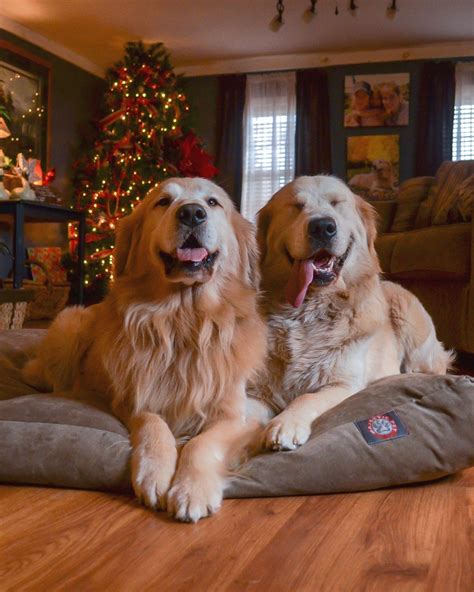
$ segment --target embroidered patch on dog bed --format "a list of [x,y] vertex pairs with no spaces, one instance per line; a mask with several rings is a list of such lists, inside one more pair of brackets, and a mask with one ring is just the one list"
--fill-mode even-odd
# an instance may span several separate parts
[[360,421],[354,422],[356,426],[361,433],[368,444],[377,444],[386,441],[401,438],[410,434],[403,424],[395,411],[390,411],[385,413],[376,415]]

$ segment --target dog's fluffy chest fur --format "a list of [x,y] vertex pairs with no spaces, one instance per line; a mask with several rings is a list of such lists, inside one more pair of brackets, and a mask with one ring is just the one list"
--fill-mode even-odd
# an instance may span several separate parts
[[332,381],[338,367],[345,367],[351,351],[355,344],[360,348],[368,344],[368,332],[373,329],[372,319],[369,327],[363,310],[348,305],[343,299],[335,294],[333,298],[311,298],[296,310],[284,304],[276,307],[267,314],[268,332],[268,356],[265,374],[261,374],[251,389],[249,395],[265,399],[278,412],[282,410],[296,397],[307,392],[313,392]]
[[[200,430],[204,422],[215,419],[214,414],[225,412],[230,416],[244,413],[244,387],[245,381],[263,357],[265,349],[265,334],[264,325],[257,315],[254,301],[243,296],[239,307],[225,302],[211,311],[199,309],[199,304],[190,299],[184,300],[171,313],[166,308],[149,304],[137,305],[128,309],[119,337],[109,343],[110,354],[105,356],[107,372],[113,383],[114,403],[116,407],[133,405],[133,412],[148,411],[161,415],[169,425],[176,437],[192,436]],[[114,382],[114,377],[121,377],[120,384]],[[235,394],[240,391],[241,397]]]

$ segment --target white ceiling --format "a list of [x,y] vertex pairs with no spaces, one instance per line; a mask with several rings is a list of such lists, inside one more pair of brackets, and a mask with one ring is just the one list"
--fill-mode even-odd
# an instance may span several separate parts
[[241,64],[261,57],[327,55],[326,62],[331,62],[331,56],[361,52],[370,53],[375,51],[436,45],[462,48],[459,53],[474,55],[474,0],[398,0],[399,11],[393,21],[386,17],[386,9],[392,0],[355,0],[359,8],[355,17],[348,10],[349,0],[338,0],[339,16],[334,15],[336,0],[318,0],[318,15],[308,22],[302,16],[310,4],[309,0],[285,0],[284,27],[275,34],[268,25],[276,13],[275,0],[27,0],[9,1],[3,0],[0,10],[0,24],[18,33],[26,29],[36,34],[35,40],[43,40],[65,48],[66,57],[76,56],[96,72],[100,72],[120,57],[125,41],[142,39],[147,42],[163,41],[172,53],[173,64],[181,70],[199,74],[220,71],[236,71],[235,63]]

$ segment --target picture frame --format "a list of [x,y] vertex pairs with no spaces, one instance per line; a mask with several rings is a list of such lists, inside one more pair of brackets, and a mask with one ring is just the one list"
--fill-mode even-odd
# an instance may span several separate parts
[[0,116],[4,121],[0,123],[2,128],[8,130],[0,134],[0,148],[6,156],[12,160],[14,166],[17,154],[22,153],[26,159],[31,158],[40,159],[44,171],[49,167],[50,145],[50,95],[51,67],[50,63],[4,40],[0,40]]
[[410,74],[406,72],[400,73],[390,73],[370,75],[366,74],[345,76],[344,89],[344,128],[365,127],[396,127],[409,125],[410,95]]
[[347,137],[346,166],[347,182],[352,190],[359,195],[370,200],[381,200],[392,199],[397,195],[399,184],[399,166],[400,138],[398,134],[385,134],[383,135],[351,136]]

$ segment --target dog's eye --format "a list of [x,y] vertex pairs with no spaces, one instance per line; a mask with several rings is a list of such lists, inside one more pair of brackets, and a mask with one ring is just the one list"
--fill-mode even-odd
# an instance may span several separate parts
[[298,210],[302,211],[304,209],[305,205],[306,204],[299,202],[297,202],[292,205],[298,209]]
[[335,199],[330,202],[331,206],[334,207],[342,203],[342,201],[340,200]]
[[212,207],[215,207],[220,205],[216,198],[215,198],[212,197],[207,200],[208,205]]
[[155,207],[160,206],[160,207],[164,207],[169,206],[171,202],[171,198],[167,196],[166,196],[162,198],[157,202],[155,203]]

